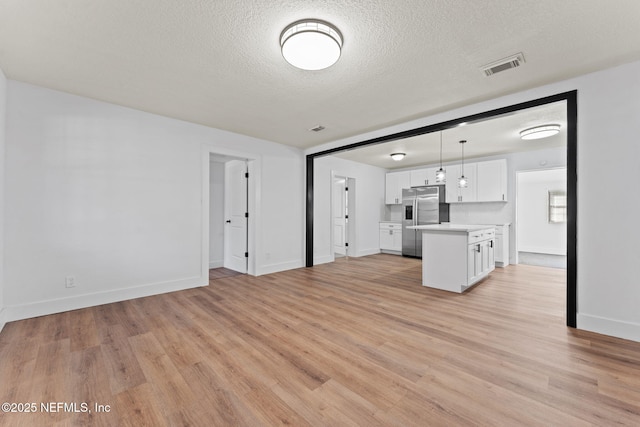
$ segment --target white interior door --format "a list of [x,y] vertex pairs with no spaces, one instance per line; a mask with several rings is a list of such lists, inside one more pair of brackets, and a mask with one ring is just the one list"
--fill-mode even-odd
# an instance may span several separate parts
[[334,254],[346,255],[346,239],[347,235],[346,224],[346,178],[335,176],[333,182],[333,211],[332,215],[333,221],[333,230]]
[[225,243],[224,260],[224,267],[243,273],[247,273],[247,226],[248,220],[247,197],[247,166],[245,161],[235,160],[225,162],[225,224],[224,239]]

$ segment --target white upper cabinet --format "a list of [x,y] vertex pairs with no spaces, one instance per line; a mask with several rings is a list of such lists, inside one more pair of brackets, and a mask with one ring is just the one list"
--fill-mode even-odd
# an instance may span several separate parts
[[507,163],[505,158],[498,160],[482,162],[477,163],[477,202],[484,202],[507,201]]
[[402,189],[409,188],[410,186],[410,171],[403,171],[401,172],[390,172],[386,174],[385,202],[387,205],[398,204],[402,204]]
[[446,203],[453,203],[480,202],[507,202],[507,163],[506,158],[492,161],[469,163],[464,165],[464,173],[468,180],[468,184],[467,188],[458,188],[458,179],[461,175],[461,165],[449,165],[446,169]]
[[[444,168],[446,172],[445,186],[447,203],[492,202],[507,202],[507,159],[502,159],[488,161],[464,163],[464,174],[468,181],[467,188],[458,188],[458,178],[462,175],[461,164],[448,165]],[[402,189],[412,187],[428,185],[436,185],[436,173],[439,167],[434,167],[398,172],[391,172],[386,174],[386,183],[385,204],[402,204]]]
[[462,174],[462,170],[461,165],[449,165],[446,169],[446,203],[454,203],[477,202],[477,187],[478,183],[477,176],[477,163],[465,163],[464,168],[464,175],[468,180],[468,184],[466,188],[458,188],[458,179]]
[[445,203],[455,203],[459,202],[459,197],[457,185],[457,179],[460,175],[460,165],[450,165],[446,167],[445,184]]
[[410,171],[410,186],[413,187],[429,185],[437,185],[436,180],[436,172],[439,168],[424,168]]

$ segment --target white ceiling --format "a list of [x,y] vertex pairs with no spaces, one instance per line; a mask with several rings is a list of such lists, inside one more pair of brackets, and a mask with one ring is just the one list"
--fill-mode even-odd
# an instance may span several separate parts
[[[459,140],[466,140],[464,148],[465,159],[470,159],[510,153],[545,149],[566,146],[567,132],[566,101],[561,101],[536,107],[442,131],[442,162],[460,162],[462,147]],[[422,135],[337,153],[334,156],[387,169],[395,169],[440,163],[440,131]],[[522,140],[519,134],[522,130],[545,124],[560,124],[560,133],[551,137],[535,140]],[[389,154],[400,152],[407,154],[402,161],[394,161]]]
[[[490,1],[412,0],[301,0],[138,0],[0,0],[0,66],[8,78],[273,141],[304,148],[604,68],[640,59],[640,0],[494,0]],[[309,72],[292,68],[281,56],[278,41],[281,31],[291,22],[305,18],[325,19],[338,27],[345,38],[341,60],[326,70]],[[520,67],[486,78],[479,67],[517,52],[523,52],[527,62]],[[319,134],[306,130],[318,124],[327,127]]]

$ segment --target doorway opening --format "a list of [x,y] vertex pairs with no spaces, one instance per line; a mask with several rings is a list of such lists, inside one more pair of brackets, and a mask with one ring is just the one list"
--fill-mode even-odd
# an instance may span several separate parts
[[567,265],[567,173],[566,168],[540,169],[539,170],[521,171],[516,172],[516,228],[516,263],[566,269]]
[[255,244],[254,232],[256,187],[252,183],[251,176],[256,167],[255,161],[242,156],[206,151],[206,183],[203,196],[204,219],[203,258],[203,274],[211,280],[246,273],[255,275],[255,259],[253,255]]
[[248,266],[248,220],[249,216],[248,207],[248,169],[246,160],[230,160],[225,163],[224,204],[225,219],[224,224],[224,267],[240,273],[246,273]]
[[567,188],[566,195],[567,227],[566,231],[567,243],[566,296],[566,325],[575,328],[577,325],[577,146],[577,90],[566,92],[503,107],[416,128],[402,131],[309,154],[306,159],[306,184],[307,188],[306,213],[305,265],[311,268],[314,264],[314,165],[316,159],[338,153],[351,151],[363,147],[377,145],[456,128],[469,123],[475,123],[535,107],[558,102],[564,102],[564,109],[566,116],[566,164]]
[[355,232],[355,223],[356,219],[355,212],[355,179],[344,176],[337,175],[332,171],[331,177],[332,181],[331,189],[332,245],[333,259],[345,257],[355,254],[356,239]]

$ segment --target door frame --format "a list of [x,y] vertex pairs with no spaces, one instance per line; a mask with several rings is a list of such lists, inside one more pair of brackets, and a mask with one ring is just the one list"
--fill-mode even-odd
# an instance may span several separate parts
[[358,244],[357,242],[356,225],[356,179],[340,172],[335,170],[331,170],[330,175],[330,201],[331,223],[330,245],[331,247],[331,260],[335,261],[334,239],[333,232],[333,213],[334,189],[333,185],[335,178],[345,178],[346,194],[347,211],[348,217],[345,222],[345,238],[347,245],[345,249],[345,257],[356,256]]
[[[331,170],[330,204],[331,220],[331,236],[330,240],[331,248],[331,256],[335,262],[335,252],[334,213],[335,189],[334,185],[336,178],[343,178],[345,181],[345,188],[348,188],[348,184],[349,178],[333,170]],[[345,246],[345,252],[344,256],[348,256],[349,240],[349,226],[348,221],[349,220],[345,219],[345,225],[344,236],[346,245]],[[349,194],[346,191],[344,195],[345,197]]]
[[249,214],[247,229],[247,249],[248,253],[247,268],[247,274],[256,276],[260,274],[258,267],[262,261],[257,249],[261,246],[261,239],[257,229],[261,216],[260,201],[261,187],[259,177],[261,173],[262,165],[261,157],[255,154],[212,146],[202,146],[202,193],[201,197],[202,203],[201,219],[202,223],[201,248],[201,277],[206,281],[203,285],[208,284],[209,270],[209,255],[210,231],[209,227],[210,179],[210,158],[211,154],[231,157],[240,160],[246,160],[249,175],[247,195],[247,207]]
[[577,328],[577,123],[578,119],[577,108],[577,90],[572,90],[554,95],[548,96],[450,120],[386,135],[306,155],[306,206],[305,261],[306,268],[315,265],[313,260],[314,196],[314,162],[316,158],[321,157],[370,145],[379,144],[409,137],[450,129],[464,123],[489,119],[493,117],[555,102],[566,101],[567,133],[567,202],[568,206],[567,239],[566,313],[566,326]]

